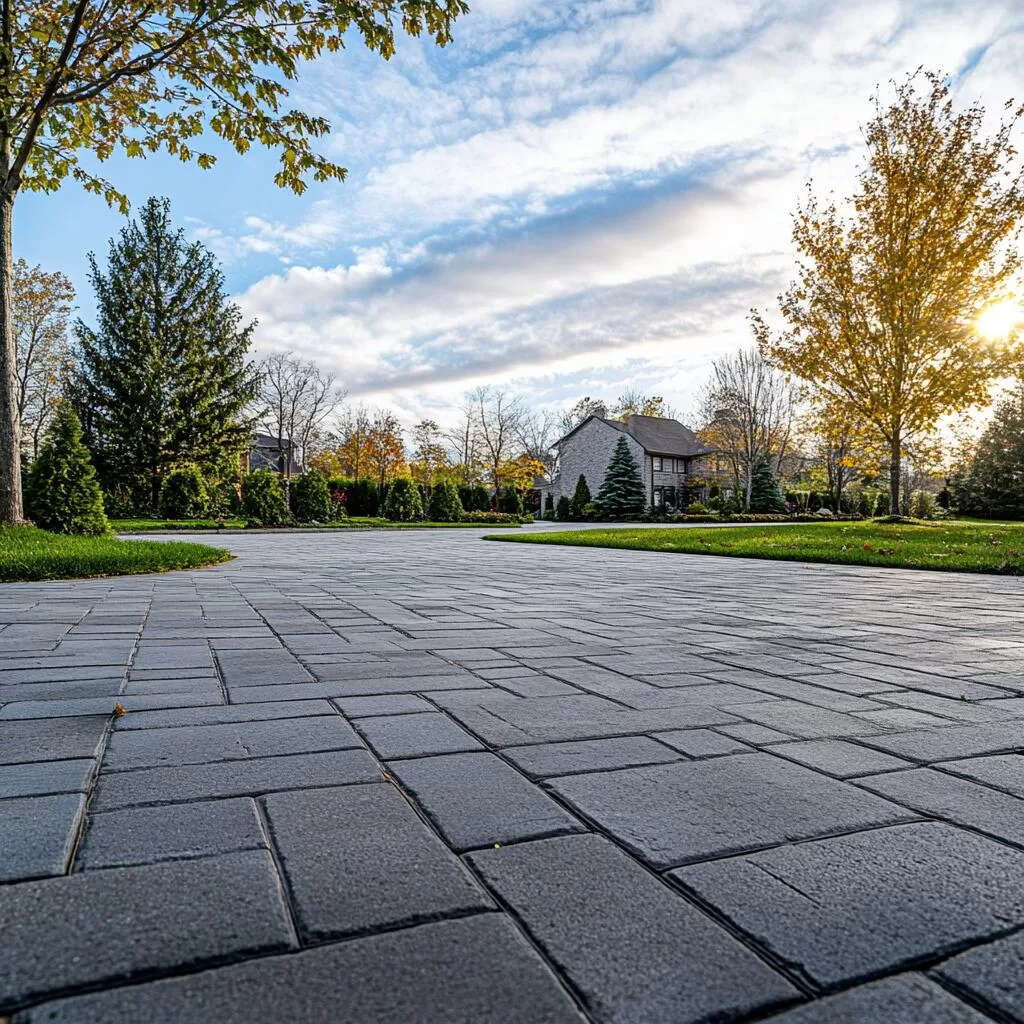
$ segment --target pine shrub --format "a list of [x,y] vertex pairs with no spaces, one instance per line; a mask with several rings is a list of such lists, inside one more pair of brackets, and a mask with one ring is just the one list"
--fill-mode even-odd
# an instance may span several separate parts
[[332,519],[332,504],[330,488],[325,477],[316,470],[309,470],[292,483],[290,493],[293,515],[301,523],[326,523]]
[[933,518],[935,509],[935,499],[930,493],[923,490],[916,490],[912,493],[909,508],[909,513],[912,518],[926,520]]
[[752,480],[749,509],[753,513],[783,514],[787,511],[786,504],[771,467],[770,459],[766,457],[761,457],[755,466]]
[[429,507],[429,518],[436,522],[458,522],[464,511],[459,495],[459,491],[453,483],[443,480],[434,485],[431,495]]
[[208,513],[210,504],[209,494],[202,473],[195,465],[172,470],[164,479],[160,490],[159,511],[162,517],[173,520],[203,518]]
[[620,437],[614,450],[606,472],[605,477],[595,502],[603,515],[608,517],[643,513],[645,504],[644,488],[640,473],[625,437]]
[[69,403],[63,401],[58,408],[39,454],[28,471],[25,493],[28,512],[38,526],[53,533],[101,535],[110,531],[104,510],[102,494],[88,450],[83,443],[79,419]]
[[581,473],[578,479],[573,496],[570,501],[570,511],[571,515],[574,520],[581,520],[585,518],[585,507],[592,502],[592,496],[585,475]]
[[880,491],[876,497],[873,513],[874,517],[883,517],[889,515],[891,506],[889,491]]
[[243,486],[242,514],[252,523],[262,526],[275,526],[284,524],[289,519],[284,489],[278,476],[270,471],[261,469],[249,473],[245,479]]
[[564,495],[558,498],[554,516],[557,521],[569,521],[571,514],[570,501],[568,497]]
[[974,458],[968,469],[955,480],[955,505],[961,513],[978,517],[1017,520],[1024,520],[1024,380],[1012,393],[997,404],[991,422],[980,437]]
[[422,504],[419,492],[413,481],[408,477],[398,477],[389,485],[386,501],[384,507],[384,517],[392,521],[400,521],[404,522],[422,519],[423,513]]

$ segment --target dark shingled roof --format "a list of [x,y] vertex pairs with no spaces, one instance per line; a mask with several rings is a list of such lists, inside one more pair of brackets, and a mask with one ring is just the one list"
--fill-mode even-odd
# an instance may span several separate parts
[[689,457],[709,452],[712,450],[701,444],[692,430],[686,427],[675,419],[631,414],[622,422],[610,420],[604,421],[633,437],[649,454]]

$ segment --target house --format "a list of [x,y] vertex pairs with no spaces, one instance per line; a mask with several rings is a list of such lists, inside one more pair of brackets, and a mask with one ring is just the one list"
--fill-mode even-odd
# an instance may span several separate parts
[[263,469],[289,476],[298,476],[304,472],[299,453],[289,438],[280,439],[275,436],[260,432],[255,432],[247,458],[247,471]]
[[621,421],[608,418],[603,410],[597,410],[554,444],[558,457],[552,480],[537,482],[542,494],[542,508],[546,507],[548,493],[556,505],[561,496],[572,497],[580,474],[584,475],[591,492],[595,497],[601,486],[614,449],[619,439],[624,436],[642,476],[647,504],[653,507],[681,508],[693,501],[702,500],[706,494],[705,474],[712,472],[710,457],[715,453],[697,440],[695,433],[675,419],[631,414]]

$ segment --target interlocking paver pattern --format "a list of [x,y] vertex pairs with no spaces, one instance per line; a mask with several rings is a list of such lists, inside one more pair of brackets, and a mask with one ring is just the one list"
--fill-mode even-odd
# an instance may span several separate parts
[[781,1024],[1024,1022],[1024,580],[489,543],[476,531],[228,536],[238,560],[209,570],[162,576],[19,585],[0,588],[0,1020],[167,1024],[185,1020],[465,1024],[622,1024],[777,1021]]

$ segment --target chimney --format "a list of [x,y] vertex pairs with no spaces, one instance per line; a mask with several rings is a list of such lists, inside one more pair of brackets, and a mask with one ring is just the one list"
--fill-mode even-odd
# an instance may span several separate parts
[[594,406],[593,414],[599,418],[606,419],[608,414],[606,406],[602,404]]

